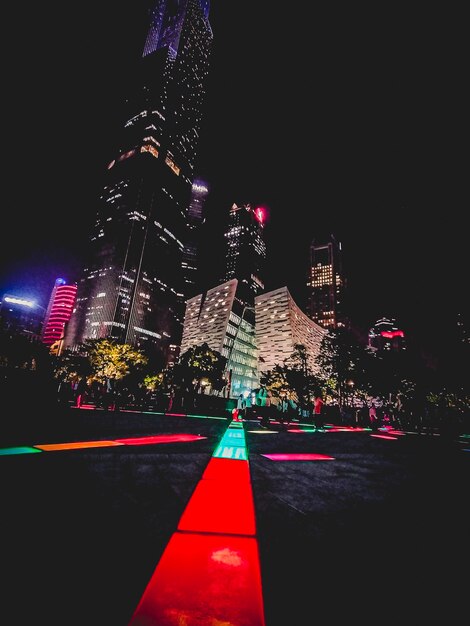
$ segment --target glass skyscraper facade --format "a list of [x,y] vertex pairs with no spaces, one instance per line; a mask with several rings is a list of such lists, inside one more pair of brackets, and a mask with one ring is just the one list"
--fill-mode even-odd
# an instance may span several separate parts
[[212,42],[212,33],[208,18],[209,2],[202,0],[159,0],[151,13],[151,21],[143,53],[126,106],[127,114],[123,125],[119,149],[108,165],[90,238],[87,263],[78,286],[76,306],[68,327],[65,346],[72,347],[88,339],[108,337],[140,347],[158,350],[167,355],[170,344],[180,343],[182,329],[182,320],[186,296],[183,255],[188,235],[188,206],[190,201]]
[[229,213],[228,227],[225,233],[226,243],[226,266],[223,280],[227,281],[235,278],[239,281],[237,295],[243,304],[253,308],[255,297],[264,290],[264,276],[266,257],[266,246],[263,235],[265,214],[262,208],[254,208],[249,204],[239,206],[233,204]]

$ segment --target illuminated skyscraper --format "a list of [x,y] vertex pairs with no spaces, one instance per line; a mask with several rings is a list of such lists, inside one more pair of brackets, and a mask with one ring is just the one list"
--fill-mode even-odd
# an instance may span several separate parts
[[385,318],[386,317],[379,319],[369,331],[368,338],[368,345],[371,350],[376,351],[398,351],[406,349],[406,344],[404,332],[398,326],[395,319]]
[[64,339],[66,325],[71,317],[75,301],[77,289],[77,285],[67,285],[63,278],[58,278],[55,282],[46,312],[43,327],[41,339],[44,344],[50,346],[56,342]]
[[201,227],[204,221],[203,212],[204,206],[209,193],[209,188],[208,183],[200,179],[196,179],[192,186],[191,197],[187,214],[187,221],[188,233],[183,254],[183,267],[185,286],[185,295],[188,297],[195,295],[198,287],[198,279],[200,248]]
[[223,280],[227,281],[236,278],[238,282],[237,295],[244,305],[253,307],[255,297],[264,290],[264,275],[266,256],[266,246],[263,236],[263,231],[265,223],[265,213],[262,208],[254,208],[249,204],[238,206],[234,203],[230,209],[228,226],[225,233],[226,243],[226,267]]
[[342,253],[341,244],[331,235],[329,241],[322,243],[313,240],[310,247],[310,262],[307,281],[307,312],[310,318],[324,328],[337,328],[345,325],[344,311],[342,309],[345,283],[342,268]]
[[123,125],[120,148],[108,165],[103,188],[98,203],[96,218],[90,238],[88,260],[78,287],[76,306],[66,336],[66,346],[74,346],[89,338],[108,337],[140,347],[148,347],[168,354],[170,344],[178,344],[181,338],[185,293],[183,269],[183,253],[187,239],[188,208],[193,182],[193,172],[200,130],[212,39],[212,33],[208,18],[209,0],[159,0],[151,13],[151,22],[142,58],[136,71],[135,86],[127,103],[128,113]]

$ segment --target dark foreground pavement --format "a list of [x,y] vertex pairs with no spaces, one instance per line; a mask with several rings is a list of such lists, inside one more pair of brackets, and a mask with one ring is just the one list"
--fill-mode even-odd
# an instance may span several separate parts
[[[266,626],[299,626],[322,623],[422,623],[426,621],[459,624],[468,596],[467,556],[469,537],[470,454],[462,442],[433,435],[404,435],[392,440],[371,437],[371,432],[255,433],[259,425],[247,422],[245,426],[259,545]],[[2,416],[0,447],[58,442],[99,440],[167,433],[192,433],[208,437],[194,442],[96,448],[34,454],[0,456],[2,504],[0,518],[2,544],[1,623],[10,626],[41,624],[49,626],[127,626],[148,582],[188,502],[230,420],[68,410],[59,415],[22,417],[20,411]],[[334,456],[334,461],[273,462],[262,454],[312,452]],[[206,626],[238,626],[227,621]]]

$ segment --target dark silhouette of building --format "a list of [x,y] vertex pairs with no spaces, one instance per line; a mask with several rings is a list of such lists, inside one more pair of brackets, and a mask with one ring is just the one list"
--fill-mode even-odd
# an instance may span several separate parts
[[368,340],[368,345],[371,350],[376,351],[397,351],[406,349],[406,345],[405,336],[403,330],[400,330],[395,319],[387,318],[380,318],[369,331]]
[[108,165],[89,242],[88,258],[78,288],[76,306],[66,334],[66,347],[73,347],[87,339],[108,337],[140,347],[168,354],[170,345],[180,344],[185,295],[183,268],[183,254],[187,238],[188,206],[190,200],[212,41],[212,31],[208,20],[209,2],[205,0],[159,0],[154,7],[142,58],[135,69],[120,140],[120,148]]
[[191,195],[187,213],[187,221],[188,233],[183,254],[183,267],[185,286],[184,290],[186,297],[194,296],[198,292],[200,280],[198,275],[200,266],[201,227],[204,222],[204,206],[210,190],[207,182],[201,179],[195,179],[192,186]]
[[52,291],[46,311],[41,338],[42,342],[49,347],[56,343],[64,339],[66,325],[70,319],[74,307],[77,289],[77,285],[68,285],[63,278],[57,278]]
[[234,278],[238,280],[237,296],[243,304],[254,307],[254,297],[264,291],[264,277],[266,257],[266,246],[263,236],[263,231],[265,223],[265,213],[262,208],[254,208],[249,204],[238,206],[234,203],[230,209],[227,229],[224,235],[226,239],[226,245],[225,249],[226,263],[225,273],[222,278],[225,282]]
[[0,330],[7,335],[22,335],[33,341],[39,341],[41,336],[42,329],[45,313],[45,309],[32,300],[24,298],[20,296],[9,294],[5,294],[0,301]]
[[345,285],[342,264],[342,252],[341,243],[336,241],[335,236],[331,235],[327,242],[320,242],[314,239],[310,247],[310,260],[307,281],[307,313],[311,319],[324,328],[338,328],[346,325],[346,319],[343,308],[343,300]]

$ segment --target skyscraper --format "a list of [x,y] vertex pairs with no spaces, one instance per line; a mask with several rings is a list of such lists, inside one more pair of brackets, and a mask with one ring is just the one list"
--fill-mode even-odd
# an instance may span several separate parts
[[70,319],[75,301],[77,289],[77,285],[68,285],[63,278],[58,278],[55,282],[50,298],[44,321],[41,339],[43,343],[49,346],[64,338],[65,330],[66,325]]
[[66,344],[69,348],[90,338],[108,337],[140,347],[147,347],[167,353],[170,344],[180,343],[184,300],[183,253],[187,239],[188,207],[193,181],[193,174],[202,116],[202,109],[213,34],[208,20],[209,0],[159,0],[151,13],[151,22],[142,57],[136,72],[135,86],[127,102],[128,110],[120,138],[120,148],[108,165],[103,188],[98,201],[96,218],[90,238],[87,263],[78,286],[76,307],[67,331]]
[[203,212],[204,206],[209,193],[209,187],[207,182],[201,179],[195,179],[192,186],[191,197],[187,213],[187,222],[188,232],[183,253],[183,267],[185,287],[185,296],[190,297],[196,294],[198,290],[198,279],[200,248],[201,227],[204,221]]
[[368,346],[371,351],[400,351],[406,349],[406,344],[404,331],[400,330],[395,319],[385,317],[376,321],[376,323],[370,328],[368,336]]
[[324,328],[337,328],[345,325],[345,316],[342,308],[345,283],[342,268],[342,252],[341,243],[336,241],[332,234],[326,244],[313,240],[310,247],[310,261],[307,280],[307,312],[310,318]]
[[249,204],[239,206],[233,204],[229,213],[228,227],[225,233],[226,243],[226,267],[223,280],[227,281],[236,278],[238,282],[237,295],[244,305],[254,307],[254,297],[264,290],[264,276],[266,256],[266,246],[263,236],[263,231],[265,223],[265,213],[262,208],[254,208]]

